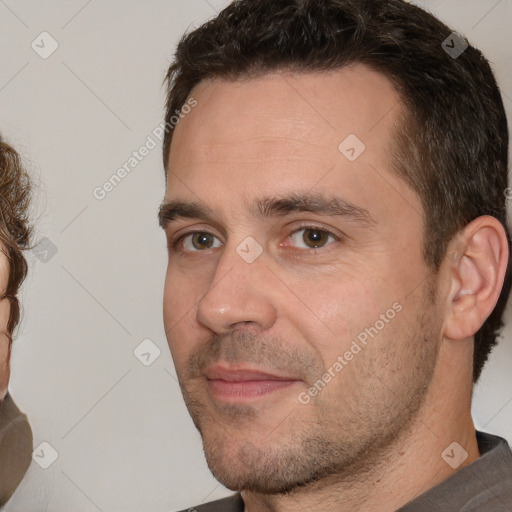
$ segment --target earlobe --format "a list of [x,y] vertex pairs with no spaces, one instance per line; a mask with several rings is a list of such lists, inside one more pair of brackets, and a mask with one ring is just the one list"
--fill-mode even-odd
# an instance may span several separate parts
[[501,224],[496,218],[489,216],[482,216],[468,224],[452,243],[449,252],[450,256],[448,260],[451,283],[450,293],[448,299],[448,313],[445,323],[444,335],[449,339],[460,340],[472,337],[480,328],[494,308],[498,300],[503,283],[509,257],[509,250],[506,232]]

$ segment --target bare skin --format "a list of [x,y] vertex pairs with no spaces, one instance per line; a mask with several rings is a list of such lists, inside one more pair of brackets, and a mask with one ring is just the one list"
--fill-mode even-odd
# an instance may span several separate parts
[[[162,217],[170,247],[164,298],[164,323],[186,404],[202,436],[207,462],[214,475],[227,487],[241,491],[247,511],[394,511],[455,472],[440,455],[454,441],[469,454],[457,470],[479,457],[471,413],[473,336],[495,306],[503,280],[507,258],[506,236],[498,221],[490,217],[477,218],[454,240],[438,274],[433,276],[423,257],[423,210],[418,196],[390,170],[391,135],[402,105],[389,80],[361,64],[330,73],[304,74],[275,73],[258,79],[202,83],[191,93],[199,104],[177,125],[171,149],[167,190]],[[367,148],[352,162],[337,147],[354,133]],[[343,201],[342,215],[305,208],[306,200]],[[198,212],[176,215],[175,201],[198,204],[209,211],[208,217]],[[372,326],[374,330],[358,352],[351,343]],[[253,377],[256,370],[273,377]],[[242,256],[258,255],[251,263]],[[342,356],[342,370],[334,367]]]
[[[10,313],[10,302],[7,298],[0,300],[0,401],[4,398],[7,392],[10,374],[10,361],[11,339],[7,329]],[[4,294],[8,283],[9,272],[8,262],[6,256],[2,253],[0,253],[0,289],[2,294]]]

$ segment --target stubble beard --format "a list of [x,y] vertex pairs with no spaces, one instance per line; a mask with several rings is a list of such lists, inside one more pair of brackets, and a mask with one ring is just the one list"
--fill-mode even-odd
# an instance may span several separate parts
[[[344,374],[346,388],[352,391],[349,397],[336,398],[325,390],[318,395],[315,404],[303,405],[298,402],[296,408],[282,417],[276,416],[275,429],[262,436],[251,436],[251,425],[258,421],[259,412],[255,406],[226,405],[216,410],[224,417],[223,425],[215,418],[210,409],[182,385],[182,389],[189,412],[202,437],[206,460],[213,475],[227,488],[238,491],[243,490],[264,494],[281,494],[299,490],[353,482],[385,460],[394,444],[408,431],[421,410],[434,372],[439,348],[439,321],[429,299],[425,298],[425,302],[415,324],[411,326],[398,346],[408,351],[400,369],[399,377],[390,377],[381,367],[392,363],[396,357],[394,340],[389,338],[376,353],[367,348],[364,356],[350,364],[353,372]],[[307,408],[317,413],[305,415]]]

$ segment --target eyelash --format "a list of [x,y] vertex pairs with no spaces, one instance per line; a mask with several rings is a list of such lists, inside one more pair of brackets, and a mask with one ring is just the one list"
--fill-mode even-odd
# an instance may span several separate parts
[[[198,233],[202,233],[210,235],[218,239],[216,235],[206,230],[199,229],[184,233],[176,238],[170,240],[167,248],[189,254],[190,253],[196,253],[207,252],[211,249],[206,249],[202,251],[188,251],[179,247],[186,237],[192,236]],[[288,236],[288,238],[301,231],[306,230],[314,230],[326,234],[334,239],[334,241],[340,241],[341,237],[326,229],[313,225],[303,225],[291,232]],[[318,252],[332,244],[332,242],[319,248],[308,248],[310,249],[296,248],[302,251],[309,252]]]

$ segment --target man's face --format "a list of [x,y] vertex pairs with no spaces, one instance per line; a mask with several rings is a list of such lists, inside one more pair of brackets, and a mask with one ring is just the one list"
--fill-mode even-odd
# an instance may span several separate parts
[[399,99],[387,78],[359,64],[333,73],[301,74],[274,74],[258,79],[201,83],[192,93],[198,104],[177,126],[171,149],[166,202],[162,213],[170,248],[164,298],[165,329],[183,393],[193,421],[201,433],[208,465],[216,477],[229,488],[281,492],[329,475],[349,474],[359,463],[368,463],[410,425],[421,406],[433,373],[441,335],[442,315],[430,298],[432,282],[423,255],[423,220],[421,203],[415,194],[390,171],[392,130],[400,109]]

